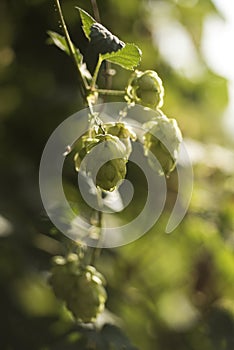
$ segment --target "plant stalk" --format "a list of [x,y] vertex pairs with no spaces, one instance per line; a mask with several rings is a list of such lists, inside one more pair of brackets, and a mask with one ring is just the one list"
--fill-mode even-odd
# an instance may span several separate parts
[[98,78],[98,74],[102,63],[103,61],[102,56],[101,58],[101,54],[99,54],[98,62],[97,63],[94,73],[92,80],[90,85],[91,91],[95,91],[97,78]]
[[96,89],[96,91],[102,95],[118,96],[122,96],[126,94],[126,91],[124,90],[117,90],[101,89]]
[[103,199],[102,197],[103,193],[101,189],[97,189],[97,198],[99,210],[97,210],[98,219],[97,228],[98,226],[100,230],[99,232],[99,236],[97,244],[93,249],[92,252],[90,264],[93,266],[96,260],[100,255],[102,248],[101,249],[102,238],[101,233],[102,235],[102,228],[103,214],[102,210],[103,206]]
[[65,37],[70,53],[70,54],[73,59],[75,65],[77,69],[78,77],[81,84],[81,92],[84,99],[86,100],[87,93],[89,90],[89,86],[85,78],[82,74],[80,70],[79,64],[77,61],[76,56],[75,49],[71,40],[63,15],[61,7],[59,0],[55,0],[56,6],[58,11]]
[[95,17],[96,21],[100,23],[101,22],[100,17],[98,6],[96,0],[91,0],[91,2],[94,14],[94,19]]

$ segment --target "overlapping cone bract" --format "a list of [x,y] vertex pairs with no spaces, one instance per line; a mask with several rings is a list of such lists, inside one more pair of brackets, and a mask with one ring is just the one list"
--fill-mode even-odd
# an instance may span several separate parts
[[[75,318],[84,323],[93,322],[101,311],[104,309],[106,298],[106,292],[103,285],[104,279],[102,275],[92,266],[81,267],[77,260],[72,260],[68,258],[66,259],[62,257],[55,257],[54,261],[54,265],[51,272],[51,276],[49,281],[53,289],[56,296],[60,299],[64,301],[68,309],[71,311]],[[75,255],[74,253],[69,255]]]
[[83,170],[86,174],[92,178],[94,183],[103,190],[108,191],[114,190],[118,184],[125,178],[126,172],[126,164],[132,150],[131,141],[130,139],[135,139],[135,134],[127,128],[124,123],[118,122],[114,123],[103,124],[103,129],[107,133],[95,133],[101,131],[99,130],[92,129],[82,137],[79,150],[74,157],[75,167],[77,171]]
[[182,137],[181,132],[179,128],[175,119],[169,119],[165,116],[160,116],[151,121],[144,124],[143,126],[147,131],[144,136],[144,143],[145,155],[148,157],[150,164],[157,168],[159,172],[161,172],[155,159],[160,163],[163,172],[167,175],[174,170],[178,157],[179,147],[182,141]]
[[162,84],[162,80],[161,80],[156,72],[151,70],[147,70],[143,72],[139,71],[135,71],[128,84],[127,90],[127,94],[126,98],[129,102],[133,102],[138,103],[144,106],[149,108],[154,109],[162,107],[163,103],[164,89]]
[[102,189],[108,191],[114,190],[118,183],[120,181],[124,179],[126,174],[126,149],[123,143],[119,139],[118,137],[107,134],[105,135],[98,135],[97,138],[99,140],[98,147],[93,148],[87,156],[86,172],[92,176],[94,183]]
[[132,151],[131,139],[133,141],[137,140],[136,139],[136,134],[131,130],[129,128],[125,123],[119,122],[113,122],[115,123],[111,123],[105,124],[105,129],[107,130],[107,134],[108,133],[119,138],[120,140],[124,145],[126,149],[125,156],[125,158],[129,158],[130,155]]

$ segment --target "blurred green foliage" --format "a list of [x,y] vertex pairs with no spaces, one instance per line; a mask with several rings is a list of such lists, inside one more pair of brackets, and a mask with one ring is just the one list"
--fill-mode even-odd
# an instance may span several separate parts
[[[164,113],[177,119],[185,137],[189,139],[194,162],[194,190],[189,210],[180,226],[170,236],[164,233],[169,214],[175,200],[177,179],[174,173],[168,182],[169,193],[165,213],[151,231],[135,242],[121,248],[103,251],[97,262],[97,266],[106,278],[108,295],[107,309],[100,323],[106,325],[99,329],[74,324],[71,316],[55,298],[46,281],[51,257],[63,251],[54,229],[45,215],[40,198],[38,184],[38,169],[42,150],[49,136],[58,124],[71,114],[82,108],[82,104],[75,69],[68,57],[46,43],[48,29],[59,31],[58,18],[52,1],[38,0],[2,0],[0,6],[0,138],[1,142],[0,165],[0,350],[119,349],[170,350],[234,350],[234,172],[233,151],[227,149],[226,137],[221,127],[222,114],[228,102],[227,81],[212,71],[205,61],[201,51],[201,39],[204,22],[211,13],[219,15],[211,0],[168,0],[164,1],[130,0],[98,0],[103,24],[124,41],[137,43],[144,53],[140,70],[151,69],[156,70],[164,83],[166,93]],[[172,66],[160,50],[160,41],[155,33],[160,32],[163,20],[167,23],[180,24],[189,37],[197,57],[199,73],[189,76]],[[92,13],[90,1],[67,0],[62,4],[72,38],[85,56],[88,65],[92,70],[94,58],[86,56],[87,41],[82,33],[78,12],[73,7],[78,6]],[[129,215],[136,214],[142,205],[142,173],[132,165],[129,169],[129,176],[138,192],[135,205],[130,206]],[[131,74],[116,66],[117,75],[113,79],[113,88],[122,89]],[[104,79],[100,78],[99,84],[104,87]]]

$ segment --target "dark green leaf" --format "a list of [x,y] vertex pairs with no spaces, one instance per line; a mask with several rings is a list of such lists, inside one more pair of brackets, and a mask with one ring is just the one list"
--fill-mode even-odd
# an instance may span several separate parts
[[134,70],[134,68],[138,66],[141,60],[142,51],[134,44],[131,44],[127,43],[124,48],[115,52],[109,53],[102,55],[101,56],[103,60],[107,60],[113,63],[121,66],[126,69],[130,70]]
[[99,54],[104,54],[108,53],[115,52],[121,49],[125,46],[125,43],[119,40],[119,38],[114,35],[102,25],[99,23],[95,23],[91,26],[90,35],[90,45],[92,45]]
[[[120,47],[124,45],[120,40],[111,33],[104,27],[96,22],[93,17],[90,16],[87,12],[80,8],[76,7],[79,11],[81,17],[83,30],[86,36],[90,41],[91,37],[91,33],[95,37],[91,39],[95,41],[99,40],[98,44],[101,45],[100,53],[107,51],[108,52],[101,55],[103,60],[107,60],[111,62],[119,65],[126,69],[132,70],[139,65],[141,58],[141,53],[140,49],[136,45],[132,44],[126,44],[123,48],[118,50]],[[108,33],[106,37],[105,43],[102,42],[103,37],[103,32]],[[95,24],[98,24],[98,28],[92,26]],[[111,49],[115,52],[110,52]]]
[[91,26],[96,22],[94,18],[87,13],[87,12],[82,9],[78,7],[75,8],[79,10],[79,11],[82,23],[82,27],[85,34],[88,39],[90,40],[90,36]]

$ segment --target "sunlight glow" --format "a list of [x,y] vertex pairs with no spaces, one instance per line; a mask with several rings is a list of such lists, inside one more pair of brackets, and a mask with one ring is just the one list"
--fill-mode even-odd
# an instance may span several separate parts
[[234,48],[233,44],[234,34],[234,3],[229,0],[212,0],[222,14],[224,18],[223,20],[213,16],[208,19],[205,25],[202,49],[208,63],[215,72],[226,77],[229,81],[229,105],[224,116],[224,125],[227,132],[233,137],[234,135],[234,63]]

